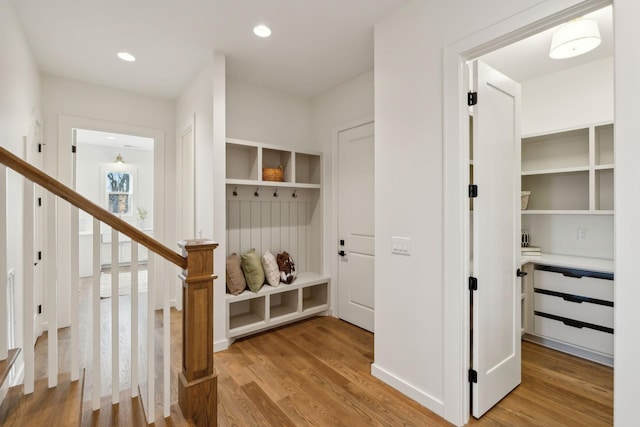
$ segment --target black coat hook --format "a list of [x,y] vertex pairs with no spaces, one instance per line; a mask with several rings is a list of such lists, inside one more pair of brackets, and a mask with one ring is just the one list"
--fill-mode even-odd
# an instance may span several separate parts
[[276,197],[277,199],[278,195],[278,191],[277,187],[274,193],[273,192],[273,197]]
[[237,187],[235,187],[232,194],[234,195],[232,196],[238,196],[237,189]]
[[259,188],[256,188],[256,192],[255,190],[254,195],[256,197],[259,197]]
[[295,189],[292,195],[293,198],[297,198],[298,197],[296,193],[297,192],[297,188],[296,191]]

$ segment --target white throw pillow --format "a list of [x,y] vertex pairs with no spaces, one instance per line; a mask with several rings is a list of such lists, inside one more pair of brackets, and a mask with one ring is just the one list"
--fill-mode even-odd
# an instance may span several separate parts
[[277,262],[273,254],[268,251],[263,254],[262,259],[262,263],[266,278],[269,285],[274,286],[278,286],[280,283],[280,273]]

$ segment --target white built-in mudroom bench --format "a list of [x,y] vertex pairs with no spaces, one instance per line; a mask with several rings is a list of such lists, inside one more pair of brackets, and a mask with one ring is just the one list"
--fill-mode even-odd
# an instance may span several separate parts
[[[322,156],[317,152],[294,150],[286,147],[235,139],[226,139],[226,201],[227,217],[226,238],[227,256],[236,253],[240,255],[254,249],[261,255],[267,251],[275,254],[285,251],[289,253],[295,262],[297,276],[291,284],[281,283],[277,286],[264,285],[257,293],[248,289],[238,295],[226,294],[227,336],[230,342],[239,337],[314,315],[327,314],[330,308],[331,281],[329,276],[322,273],[322,203],[321,190]],[[280,169],[282,173],[282,181],[263,180],[263,168]]]

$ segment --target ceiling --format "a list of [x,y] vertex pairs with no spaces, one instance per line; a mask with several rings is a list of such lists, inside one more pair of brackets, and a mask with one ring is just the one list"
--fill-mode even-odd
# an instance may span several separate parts
[[584,16],[584,18],[595,19],[598,23],[602,42],[596,49],[583,55],[567,59],[550,59],[549,50],[553,33],[558,27],[552,28],[483,56],[479,59],[517,82],[521,82],[545,75],[582,65],[589,62],[613,56],[613,26],[612,7],[608,6]]
[[[309,98],[324,92],[373,68],[373,25],[409,0],[152,0],[11,0],[41,71],[48,74],[175,100],[215,50],[226,54],[227,77]],[[577,58],[553,61],[547,57],[552,29],[485,56],[481,59],[519,82],[612,55],[611,7],[604,12],[597,12],[603,43],[594,51]],[[260,22],[269,25],[273,31],[271,38],[261,39],[253,35],[252,28]],[[128,63],[116,58],[116,52],[127,51],[138,57],[136,62]]]
[[98,131],[82,129],[77,129],[76,140],[78,144],[83,144],[106,147],[110,149],[119,149],[123,151],[131,149],[147,151],[153,151],[154,147],[154,139],[152,138]]
[[[408,1],[403,0],[94,0],[11,0],[40,69],[45,73],[98,84],[110,87],[173,99],[177,97],[214,50],[227,54],[227,76],[305,97],[311,97],[330,89],[373,68],[373,25]],[[273,31],[271,38],[259,39],[251,30],[259,23],[267,24]],[[117,58],[116,52],[127,51],[138,57],[135,63],[127,63]]]

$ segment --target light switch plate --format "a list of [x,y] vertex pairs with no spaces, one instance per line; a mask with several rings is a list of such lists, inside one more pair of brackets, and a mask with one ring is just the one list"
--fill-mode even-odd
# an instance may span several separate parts
[[408,237],[402,237],[392,236],[392,246],[391,250],[393,254],[410,255],[411,253],[411,239]]

